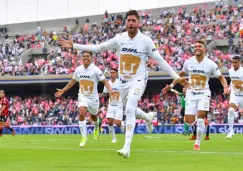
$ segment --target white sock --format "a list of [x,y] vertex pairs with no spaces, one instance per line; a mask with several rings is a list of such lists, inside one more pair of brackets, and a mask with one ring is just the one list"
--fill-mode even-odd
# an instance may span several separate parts
[[150,119],[147,113],[146,113],[139,108],[137,108],[136,111],[136,119],[142,119],[146,121],[146,122],[150,122]]
[[79,121],[79,125],[81,134],[83,138],[86,138],[86,120],[82,121]]
[[228,119],[229,129],[232,134],[234,132],[233,128],[234,122],[234,108],[229,108],[228,115]]
[[125,143],[123,147],[125,149],[130,150],[130,148],[134,132],[135,124],[136,120],[135,115],[135,111],[138,104],[138,101],[134,98],[128,98],[125,113],[126,111],[126,128],[125,139]]
[[114,126],[109,126],[109,132],[111,135],[113,140],[115,137],[116,139],[115,135],[115,131]]
[[95,130],[99,129],[99,118],[97,118],[97,121],[94,121],[94,129],[97,129]]
[[197,121],[197,138],[195,144],[199,145],[200,147],[200,143],[204,133],[205,127],[204,119],[200,118],[198,118]]

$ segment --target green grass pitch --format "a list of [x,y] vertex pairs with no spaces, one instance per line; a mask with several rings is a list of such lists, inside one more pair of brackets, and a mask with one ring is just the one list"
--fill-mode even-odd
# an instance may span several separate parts
[[88,136],[88,142],[84,148],[79,147],[80,139],[81,135],[17,135],[13,137],[9,135],[4,135],[0,139],[0,171],[128,171],[215,171],[238,171],[243,170],[243,135],[239,134],[234,136],[233,139],[227,140],[224,134],[214,134],[210,136],[211,140],[208,141],[202,140],[201,149],[199,153],[192,150],[194,142],[188,140],[189,136],[185,136],[177,134],[148,134],[150,135],[137,134],[134,136],[131,150],[131,156],[128,160],[116,155],[116,150],[122,148],[124,141],[124,135],[118,134],[117,138],[119,142],[115,144],[111,144],[111,135],[101,135],[98,141],[94,141],[91,135]]

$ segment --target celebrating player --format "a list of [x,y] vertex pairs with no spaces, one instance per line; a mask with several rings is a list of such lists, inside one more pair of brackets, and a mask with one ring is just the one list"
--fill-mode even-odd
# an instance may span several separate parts
[[126,26],[127,32],[122,33],[117,35],[113,38],[106,42],[102,43],[98,45],[83,45],[75,44],[70,40],[59,40],[62,47],[78,49],[83,51],[102,52],[102,51],[116,49],[119,59],[119,73],[120,89],[121,97],[125,106],[126,124],[126,128],[125,143],[122,149],[117,151],[117,153],[125,158],[130,157],[130,148],[134,131],[135,125],[135,114],[139,113],[140,118],[146,117],[146,114],[138,110],[137,111],[138,102],[141,98],[145,90],[147,82],[148,75],[146,67],[147,67],[146,60],[148,56],[152,57],[157,61],[161,68],[168,72],[175,80],[175,82],[178,82],[183,85],[189,86],[189,85],[185,78],[180,78],[178,75],[160,55],[153,42],[151,38],[141,33],[138,28],[140,23],[140,18],[138,12],[135,10],[129,10],[126,15]]
[[0,112],[0,136],[2,136],[3,128],[4,127],[10,130],[11,131],[13,136],[15,135],[15,131],[10,127],[10,124],[6,124],[7,118],[8,120],[9,112],[9,102],[7,98],[6,99],[4,90],[0,90],[0,105],[1,103]]
[[[218,68],[217,64],[208,58],[206,54],[206,45],[205,40],[201,39],[196,41],[195,46],[195,54],[196,55],[185,61],[182,71],[178,74],[182,77],[189,73],[189,81],[192,85],[192,89],[187,89],[186,96],[185,118],[185,122],[192,125],[197,121],[197,136],[196,141],[194,145],[194,150],[200,150],[200,145],[202,137],[204,133],[205,128],[205,124],[204,120],[206,116],[207,111],[209,111],[209,104],[211,96],[211,92],[209,88],[208,82],[211,75],[215,76],[219,79],[221,83],[224,88],[224,94],[228,94],[229,91],[226,79],[222,75]],[[171,85],[168,85],[162,90],[166,92],[171,89],[176,84],[175,80]],[[195,116],[195,115],[197,115],[197,120]]]
[[229,139],[233,138],[234,132],[233,128],[235,112],[239,106],[242,108],[243,108],[243,69],[241,66],[241,60],[240,56],[234,56],[232,59],[232,68],[229,70],[230,80],[231,78],[230,91],[231,89],[229,107],[228,112],[228,116],[229,132],[226,138]]
[[100,81],[102,81],[107,89],[112,95],[112,91],[111,87],[100,69],[93,64],[92,63],[92,53],[90,52],[84,51],[82,56],[83,64],[75,69],[75,71],[73,77],[66,86],[62,89],[56,89],[59,90],[55,93],[55,97],[59,97],[73,86],[78,80],[79,84],[79,91],[78,98],[79,102],[78,106],[79,116],[79,123],[80,131],[82,135],[82,140],[81,138],[80,146],[84,146],[88,140],[86,136],[86,123],[85,116],[88,110],[91,114],[91,117],[95,124],[94,125],[94,140],[97,140],[99,135],[99,120],[97,116],[99,105],[99,98],[97,88],[99,80]]

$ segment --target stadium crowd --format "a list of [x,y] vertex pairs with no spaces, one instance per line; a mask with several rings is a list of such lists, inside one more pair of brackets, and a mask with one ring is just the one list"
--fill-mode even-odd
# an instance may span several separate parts
[[[208,44],[214,40],[223,39],[227,39],[229,43],[230,49],[228,53],[223,53],[216,49],[208,55],[214,61],[218,64],[220,68],[225,69],[230,67],[229,59],[231,54],[235,53],[243,55],[243,44],[240,40],[235,47],[233,38],[243,38],[243,8],[241,3],[237,6],[219,5],[216,4],[216,8],[210,10],[205,3],[204,6],[196,7],[191,11],[185,6],[180,7],[176,12],[174,8],[162,10],[160,16],[153,16],[152,10],[140,11],[141,18],[141,23],[140,30],[145,34],[151,37],[155,44],[161,55],[174,69],[179,70],[181,69],[185,60],[193,55],[193,44],[199,35],[205,37]],[[72,73],[78,65],[82,64],[80,52],[72,49],[63,49],[59,47],[57,42],[59,38],[72,39],[75,43],[86,44],[99,44],[113,37],[117,34],[125,31],[125,20],[123,15],[110,15],[106,11],[100,26],[94,21],[91,23],[87,18],[85,25],[80,27],[77,23],[77,29],[70,33],[65,25],[63,30],[66,34],[58,34],[54,31],[47,33],[43,28],[38,27],[36,31],[36,35],[22,36],[17,36],[11,42],[8,38],[3,45],[0,45],[0,75],[31,75],[66,74]],[[111,51],[107,51],[100,54],[94,54],[94,62],[103,72],[108,72],[111,67],[116,67],[118,64],[116,53]],[[44,48],[43,51],[48,50],[44,47],[45,41],[50,48],[50,55],[33,58],[23,65],[20,58],[15,59],[12,57],[17,57],[23,52],[25,44],[27,48]],[[158,71],[162,70],[154,60],[150,58],[148,61],[148,67],[149,71]]]
[[[30,95],[22,97],[18,96],[14,96],[8,97],[10,101],[10,119],[12,125],[70,125],[78,123],[77,106],[77,100],[70,97],[65,97],[56,99],[52,96],[48,95]],[[148,94],[147,92],[139,103],[139,107],[146,112],[155,112],[154,125],[169,124],[175,124],[182,123],[182,119],[180,115],[181,106],[179,97],[171,93],[165,95],[159,94]],[[216,94],[212,97],[210,111],[208,114],[210,123],[227,123],[227,107],[229,100],[228,98],[220,94]],[[102,97],[100,100],[100,104],[99,117],[103,118],[102,122],[103,126],[107,124],[106,114],[108,103],[107,97]],[[243,118],[243,111],[239,110],[235,117],[235,122],[237,123],[242,122]],[[141,125],[146,124],[145,121],[137,120],[137,124]],[[90,121],[89,114],[87,114],[86,119],[87,123],[91,124]]]

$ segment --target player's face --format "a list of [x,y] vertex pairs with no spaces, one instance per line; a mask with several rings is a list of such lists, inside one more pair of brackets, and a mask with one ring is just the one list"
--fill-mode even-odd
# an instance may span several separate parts
[[139,26],[139,21],[135,15],[131,15],[127,17],[126,24],[126,28],[129,34],[135,34],[136,33]]
[[115,70],[111,70],[110,73],[111,80],[112,79],[116,79],[117,77],[117,72]]
[[196,42],[194,47],[195,49],[195,55],[197,56],[201,56],[203,53],[204,55],[206,50],[205,45],[202,44],[197,42],[197,44]]
[[236,70],[240,67],[241,63],[240,60],[236,59],[233,59],[232,61],[232,65],[235,70]]
[[83,63],[84,65],[88,65],[91,64],[92,60],[92,57],[90,53],[88,53],[84,52],[82,57]]

